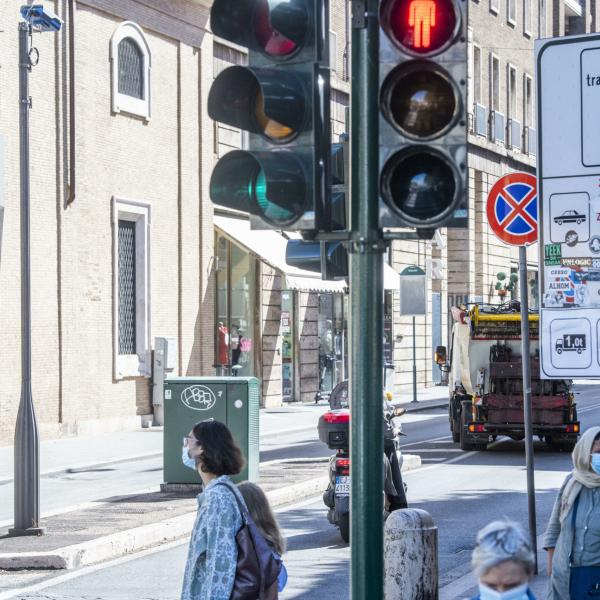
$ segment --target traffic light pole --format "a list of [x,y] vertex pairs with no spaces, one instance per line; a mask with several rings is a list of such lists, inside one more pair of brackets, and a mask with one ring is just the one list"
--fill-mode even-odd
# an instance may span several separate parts
[[378,91],[379,49],[378,0],[352,0],[352,56],[351,181],[350,297],[351,305],[351,509],[351,599],[356,600],[383,598],[383,471],[382,467],[383,453],[382,409],[383,387],[383,262],[384,240],[379,224],[378,179]]

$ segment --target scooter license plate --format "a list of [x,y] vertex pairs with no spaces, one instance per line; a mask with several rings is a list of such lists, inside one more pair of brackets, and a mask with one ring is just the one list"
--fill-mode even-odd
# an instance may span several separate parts
[[335,491],[336,496],[348,496],[350,493],[350,480],[351,480],[350,476],[336,476]]

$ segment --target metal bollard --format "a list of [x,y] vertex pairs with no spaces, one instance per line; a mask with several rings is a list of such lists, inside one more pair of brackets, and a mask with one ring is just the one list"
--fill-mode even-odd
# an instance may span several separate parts
[[421,509],[403,509],[392,512],[385,523],[384,544],[384,591],[386,600],[438,600],[438,574],[437,529],[430,514]]

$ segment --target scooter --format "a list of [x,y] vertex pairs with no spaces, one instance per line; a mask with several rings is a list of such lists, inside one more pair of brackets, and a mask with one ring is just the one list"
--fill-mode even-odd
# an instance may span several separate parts
[[[324,504],[328,507],[328,521],[339,528],[342,540],[348,544],[350,536],[350,470],[349,431],[350,417],[348,397],[348,381],[343,381],[335,387],[330,396],[330,410],[319,418],[319,439],[337,452],[329,459],[329,484],[323,495]],[[403,434],[401,424],[394,418],[403,415],[406,409],[395,407],[388,401],[392,398],[386,397],[383,404],[383,413],[389,428],[388,438],[393,440],[395,454],[398,461],[398,473],[402,466],[402,453],[400,447],[400,438]],[[402,483],[404,494],[400,494],[394,485],[392,469],[389,458],[383,453],[384,487],[382,507],[385,519],[391,508],[391,498],[406,494],[406,484]]]

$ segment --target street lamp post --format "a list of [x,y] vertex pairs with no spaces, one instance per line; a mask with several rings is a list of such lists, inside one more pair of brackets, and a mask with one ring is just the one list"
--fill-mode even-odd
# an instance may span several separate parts
[[30,220],[29,111],[31,107],[31,99],[29,95],[29,72],[37,63],[37,50],[32,47],[31,43],[33,31],[58,31],[62,24],[60,19],[40,5],[30,5],[21,7],[21,15],[24,20],[19,23],[19,91],[20,113],[20,174],[21,196],[21,336],[22,378],[21,395],[15,430],[14,457],[14,527],[9,530],[9,535],[15,536],[26,535],[41,535],[44,529],[40,527],[40,502],[39,437],[31,389],[31,291]]

